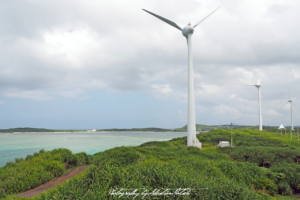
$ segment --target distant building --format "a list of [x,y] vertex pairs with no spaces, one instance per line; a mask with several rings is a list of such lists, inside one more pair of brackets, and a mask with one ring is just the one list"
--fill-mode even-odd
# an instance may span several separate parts
[[221,147],[231,146],[230,145],[228,141],[219,141],[219,144],[216,146]]
[[206,130],[202,131],[198,131],[198,133],[205,133],[209,132],[209,130]]
[[285,129],[283,125],[281,124],[279,128],[277,129]]
[[87,132],[95,132],[96,130],[97,129],[93,129],[91,130],[87,130]]

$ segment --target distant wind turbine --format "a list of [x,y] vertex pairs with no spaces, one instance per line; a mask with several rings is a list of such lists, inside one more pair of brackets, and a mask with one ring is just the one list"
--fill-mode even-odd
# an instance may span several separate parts
[[289,90],[289,99],[282,107],[286,105],[286,104],[290,102],[291,114],[291,139],[292,137],[292,131],[294,131],[293,123],[292,112],[292,104],[295,108],[296,106],[292,103],[292,99],[290,97],[290,88]]
[[204,21],[206,19],[218,9],[218,8],[212,12],[193,26],[190,23],[182,29],[181,27],[180,27],[175,23],[167,19],[153,13],[144,9],[143,10],[163,21],[168,24],[181,31],[182,31],[183,36],[186,37],[188,46],[188,123],[187,130],[188,128],[187,142],[187,146],[194,146],[201,147],[201,143],[199,141],[196,137],[195,111],[194,92],[193,70],[192,55],[192,35],[194,31],[194,28]]
[[258,95],[259,109],[259,129],[261,132],[262,128],[262,117],[261,106],[261,102],[262,96],[260,92],[260,90],[261,82],[260,84],[261,79],[261,75],[259,81],[255,84],[242,84],[248,86],[253,86],[257,87],[258,91]]

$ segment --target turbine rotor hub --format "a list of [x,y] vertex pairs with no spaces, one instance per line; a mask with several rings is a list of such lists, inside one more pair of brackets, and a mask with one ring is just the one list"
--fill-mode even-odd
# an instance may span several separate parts
[[183,31],[182,32],[183,36],[188,37],[188,34],[193,34],[194,30],[194,28],[189,24],[181,30]]

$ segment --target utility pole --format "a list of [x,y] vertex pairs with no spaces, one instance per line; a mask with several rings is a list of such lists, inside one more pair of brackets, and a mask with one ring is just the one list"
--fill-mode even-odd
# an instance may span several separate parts
[[287,136],[286,132],[286,128],[285,131],[285,136]]
[[299,128],[297,128],[297,135],[299,141]]
[[231,148],[233,145],[233,140],[232,129],[232,125],[233,123],[231,121]]

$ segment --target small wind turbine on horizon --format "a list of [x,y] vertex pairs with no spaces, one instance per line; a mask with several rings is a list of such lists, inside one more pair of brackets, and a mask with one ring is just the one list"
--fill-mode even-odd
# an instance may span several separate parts
[[292,106],[297,107],[292,103],[292,99],[290,97],[290,88],[289,91],[289,99],[282,107],[286,105],[288,103],[290,103],[291,113],[291,139],[292,137],[292,131],[294,131],[293,123],[292,112]]
[[188,131],[187,138],[187,146],[194,146],[201,147],[201,143],[199,141],[196,136],[196,132],[195,113],[194,90],[193,72],[192,53],[192,35],[194,31],[194,28],[204,21],[206,19],[218,9],[218,8],[212,12],[197,23],[193,26],[189,23],[188,25],[183,28],[180,27],[175,23],[167,19],[153,13],[144,9],[143,10],[172,26],[181,31],[184,37],[186,37],[188,46],[188,123],[187,127]]
[[261,82],[261,75],[259,81],[255,84],[244,84],[242,85],[249,86],[253,86],[257,87],[258,91],[258,95],[259,109],[259,130],[262,131],[262,117],[261,106],[261,102],[262,96],[260,90],[261,85],[260,80]]

